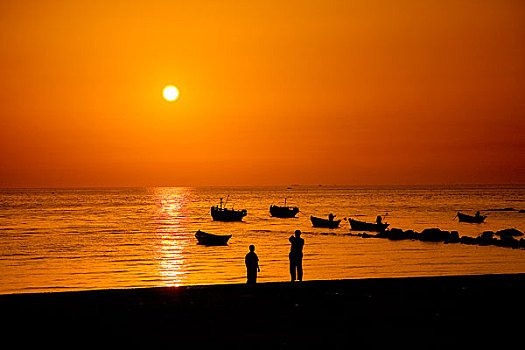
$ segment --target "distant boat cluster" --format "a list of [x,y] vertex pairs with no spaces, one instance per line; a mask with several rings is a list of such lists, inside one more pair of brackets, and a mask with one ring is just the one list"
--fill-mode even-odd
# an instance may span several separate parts
[[[395,228],[387,230],[390,224],[382,222],[382,217],[378,215],[375,223],[359,221],[351,218],[347,219],[353,231],[365,231],[364,233],[354,234],[350,233],[346,235],[359,236],[365,238],[387,238],[393,240],[411,239],[415,240],[436,242],[487,245],[516,248],[525,248],[525,239],[518,240],[514,237],[523,236],[523,233],[516,229],[506,229],[495,232],[486,231],[476,238],[465,236],[460,237],[457,231],[444,231],[437,228],[426,229],[419,233],[409,229],[405,231]],[[218,206],[211,206],[211,215],[213,220],[228,222],[241,221],[248,214],[246,209],[237,210],[233,209],[227,209],[222,197]],[[226,245],[232,235],[217,235],[204,232],[200,230],[195,235],[200,245]],[[295,218],[300,209],[295,206],[286,206],[286,197],[284,206],[270,205],[270,216],[278,218]],[[328,219],[312,216],[310,218],[313,227],[333,229],[338,228],[341,220],[335,220],[335,215],[329,214]],[[456,216],[459,222],[480,224],[484,222],[487,217],[478,211],[474,216],[458,212]],[[512,208],[492,209],[487,211],[518,211]],[[376,234],[370,234],[366,232],[376,232]],[[500,239],[494,238],[494,235],[499,236]],[[520,213],[525,212],[520,209]]]

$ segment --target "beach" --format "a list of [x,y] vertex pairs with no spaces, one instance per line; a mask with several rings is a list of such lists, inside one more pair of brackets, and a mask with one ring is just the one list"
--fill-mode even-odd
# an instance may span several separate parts
[[157,334],[153,339],[158,340],[164,335],[177,344],[196,345],[212,345],[218,348],[300,348],[312,345],[324,345],[334,348],[359,344],[374,348],[396,345],[412,348],[444,348],[452,344],[486,344],[497,339],[499,345],[517,341],[518,333],[509,338],[509,330],[519,326],[525,308],[522,301],[525,285],[525,274],[363,279],[264,283],[253,286],[242,284],[151,288],[1,295],[0,302],[3,319],[10,322],[2,331],[8,338],[16,334],[56,334],[55,340],[62,340],[64,335],[85,337],[86,341],[99,338],[130,340],[145,334]]

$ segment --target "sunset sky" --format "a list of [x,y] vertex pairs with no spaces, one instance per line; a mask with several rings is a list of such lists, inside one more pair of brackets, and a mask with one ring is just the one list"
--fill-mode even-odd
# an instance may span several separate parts
[[[525,1],[367,1],[153,1],[44,1],[0,1],[0,187],[268,185],[307,184],[406,184],[525,183]],[[166,85],[175,85],[181,93],[178,99],[169,103],[161,93]]]

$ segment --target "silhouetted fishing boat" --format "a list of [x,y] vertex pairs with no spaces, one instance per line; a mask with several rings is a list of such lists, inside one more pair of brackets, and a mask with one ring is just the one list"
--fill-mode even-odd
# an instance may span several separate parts
[[290,207],[286,206],[286,197],[285,200],[284,206],[271,205],[270,208],[270,213],[272,217],[285,218],[293,218],[299,212],[299,208],[297,207]]
[[245,209],[241,210],[228,209],[223,206],[222,202],[222,198],[220,198],[220,202],[219,206],[211,206],[211,215],[214,221],[225,221],[229,222],[234,221],[242,221],[243,217],[247,215],[247,211]]
[[217,246],[222,245],[227,245],[228,240],[233,236],[231,235],[217,235],[204,232],[200,230],[198,230],[195,235],[196,239],[198,240],[198,244],[203,245]]
[[348,220],[350,224],[352,230],[361,231],[383,232],[390,225],[387,223],[369,223],[356,220],[349,218]]
[[458,212],[457,211],[457,215],[459,222],[474,223],[483,223],[485,219],[488,216],[485,216],[479,215],[479,212],[474,216],[469,215]]
[[313,226],[315,227],[322,228],[327,228],[331,229],[338,228],[339,225],[341,220],[329,220],[312,216],[310,218]]

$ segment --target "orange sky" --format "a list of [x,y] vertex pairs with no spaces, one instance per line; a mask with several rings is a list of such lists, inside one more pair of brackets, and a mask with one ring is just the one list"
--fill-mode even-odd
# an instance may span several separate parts
[[[521,1],[218,1],[4,1],[0,2],[0,187],[264,185],[309,184],[440,184],[463,183],[525,183],[525,2]],[[171,83],[180,89],[180,98],[174,102],[163,100],[162,89]]]

